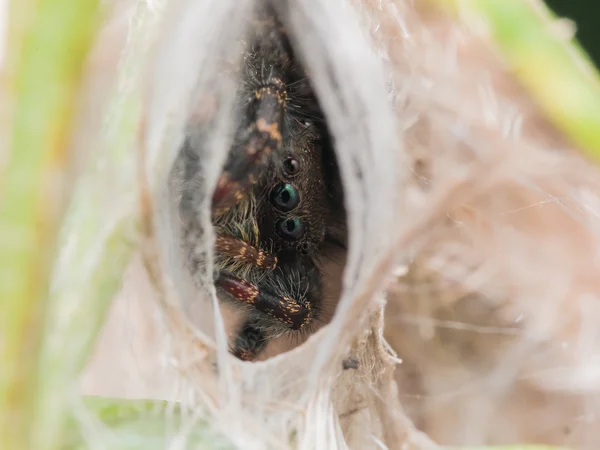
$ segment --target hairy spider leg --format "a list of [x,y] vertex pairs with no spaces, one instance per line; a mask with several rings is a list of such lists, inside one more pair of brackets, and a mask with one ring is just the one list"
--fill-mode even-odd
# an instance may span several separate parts
[[[310,302],[300,303],[290,297],[280,296],[265,287],[261,288],[249,282],[234,276],[222,270],[215,284],[236,299],[244,303],[251,305],[259,311],[281,322],[292,330],[302,330],[312,319],[313,312]],[[269,339],[262,326],[253,319],[248,319],[237,334],[231,350],[232,354],[241,360],[248,361],[254,360],[267,344]]]
[[221,271],[215,284],[234,298],[244,303],[252,306],[258,310],[288,326],[292,330],[300,330],[310,322],[312,317],[312,310],[310,302],[303,305],[292,298],[278,295],[266,287],[261,288],[249,282],[224,271]]
[[268,164],[270,154],[279,150],[282,144],[282,137],[281,132],[284,118],[286,95],[285,86],[276,78],[271,84],[261,87],[255,91],[254,97],[250,99],[248,106],[249,117],[254,117],[244,134],[247,138],[241,140],[241,144],[235,145],[230,153],[222,174],[219,179],[212,198],[212,210],[215,217],[224,214],[245,196],[250,188],[257,182],[260,173],[262,173]]
[[223,235],[219,235],[216,237],[215,248],[218,253],[229,256],[235,261],[244,262],[251,264],[258,268],[268,270],[273,270],[277,265],[277,257],[257,248],[238,238]]

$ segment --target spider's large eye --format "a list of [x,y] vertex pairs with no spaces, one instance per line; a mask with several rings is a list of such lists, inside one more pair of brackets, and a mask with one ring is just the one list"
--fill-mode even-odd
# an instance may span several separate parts
[[275,187],[271,193],[270,198],[273,205],[279,210],[283,212],[287,212],[291,211],[298,206],[300,200],[298,192],[294,186],[290,184],[280,184]]
[[301,220],[297,218],[288,218],[279,221],[276,226],[278,234],[284,239],[292,241],[297,240],[303,235],[304,231],[304,226]]

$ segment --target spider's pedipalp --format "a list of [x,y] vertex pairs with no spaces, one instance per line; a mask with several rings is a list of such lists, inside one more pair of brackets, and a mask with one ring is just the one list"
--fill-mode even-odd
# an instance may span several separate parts
[[218,235],[216,239],[215,246],[216,251],[223,255],[230,256],[233,260],[250,264],[258,268],[268,270],[273,270],[277,265],[277,257],[257,248],[242,240],[234,237],[222,235]]

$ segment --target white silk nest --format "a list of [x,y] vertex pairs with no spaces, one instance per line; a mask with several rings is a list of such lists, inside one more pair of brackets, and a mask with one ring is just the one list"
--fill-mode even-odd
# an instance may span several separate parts
[[[173,211],[178,181],[171,172],[187,118],[213,98],[219,125],[207,139],[205,183],[197,189],[213,189],[231,139],[229,109],[233,90],[232,81],[221,75],[218,58],[234,50],[256,0],[150,0],[118,6],[119,15],[131,14],[131,6],[151,11],[156,38],[150,42],[144,73],[144,145],[149,175],[157,187],[155,203],[159,269],[148,279],[139,258],[134,260],[82,383],[84,393],[177,400],[213,424],[241,449],[435,449],[438,445],[544,443],[587,449],[600,448],[596,414],[600,409],[600,257],[600,173],[548,123],[505,68],[479,23],[467,28],[437,14],[417,0],[273,0],[312,79],[334,136],[345,190],[350,244],[344,267],[332,267],[325,280],[339,296],[330,322],[300,345],[260,363],[240,363],[227,353],[228,314],[216,299],[211,281],[212,235],[207,204],[198,205],[198,216],[207,231],[197,249],[207,260],[205,276],[188,273],[181,260],[178,215]],[[358,369],[343,370],[343,359],[357,359]],[[122,21],[123,28],[131,36],[135,23]],[[128,38],[125,49],[139,44]]]

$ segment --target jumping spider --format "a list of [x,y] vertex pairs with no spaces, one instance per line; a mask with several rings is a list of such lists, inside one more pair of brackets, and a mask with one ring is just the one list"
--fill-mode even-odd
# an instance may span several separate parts
[[239,70],[240,82],[236,129],[232,146],[212,197],[212,220],[217,235],[215,248],[217,269],[214,281],[220,299],[246,309],[247,316],[231,345],[231,353],[243,360],[254,360],[272,338],[286,333],[305,331],[320,318],[323,297],[321,260],[325,243],[345,248],[345,215],[340,181],[331,141],[324,117],[306,74],[295,57],[290,43],[281,24],[269,9],[261,9],[252,20],[249,34],[244,42],[243,58]]

